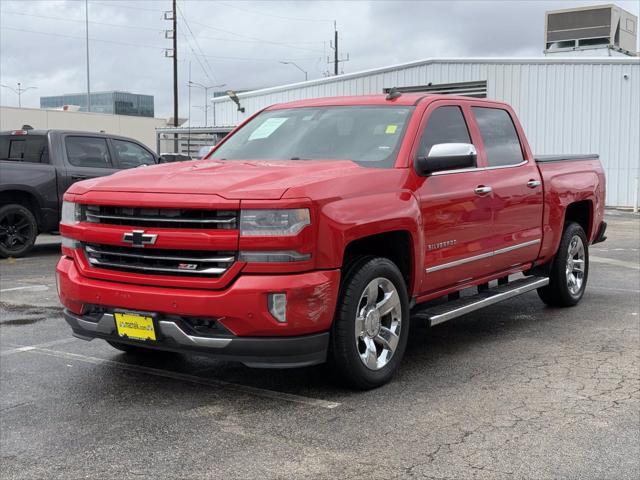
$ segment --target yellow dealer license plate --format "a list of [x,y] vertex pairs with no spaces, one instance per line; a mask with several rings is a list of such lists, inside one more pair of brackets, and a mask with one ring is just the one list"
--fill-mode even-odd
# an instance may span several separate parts
[[133,313],[124,313],[114,313],[118,335],[122,337],[139,340],[156,340],[156,336],[152,317]]

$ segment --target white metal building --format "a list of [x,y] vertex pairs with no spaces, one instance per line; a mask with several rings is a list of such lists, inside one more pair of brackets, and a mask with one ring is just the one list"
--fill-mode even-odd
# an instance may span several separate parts
[[509,58],[430,59],[237,94],[245,113],[241,113],[229,97],[212,98],[217,125],[236,125],[255,112],[271,104],[318,97],[382,93],[385,88],[468,82],[486,82],[486,97],[507,102],[514,107],[526,131],[533,150],[536,154],[599,153],[605,167],[608,181],[607,202],[609,206],[633,206],[636,181],[640,173],[640,59],[632,57],[590,58],[578,57],[572,58],[543,57],[539,58]]

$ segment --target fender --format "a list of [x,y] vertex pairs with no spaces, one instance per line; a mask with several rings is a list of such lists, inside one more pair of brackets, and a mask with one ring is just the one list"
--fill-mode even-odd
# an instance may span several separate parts
[[422,237],[420,233],[421,212],[415,197],[407,190],[386,192],[336,200],[325,204],[319,210],[319,220],[318,238],[324,239],[318,243],[317,262],[318,268],[340,268],[343,263],[345,249],[350,242],[370,236],[397,231],[405,231],[409,233],[412,245],[412,264],[413,292],[420,280],[415,273],[420,270],[423,260]]
[[553,257],[559,247],[565,220],[567,209],[571,204],[582,201],[588,201],[591,205],[591,212],[588,231],[585,232],[590,244],[597,233],[598,226],[604,217],[604,191],[605,187],[604,178],[598,161],[580,161],[574,163],[574,169],[568,172],[566,166],[552,163],[539,165],[545,190],[544,201],[543,228],[543,241],[540,252],[538,264],[544,263]]

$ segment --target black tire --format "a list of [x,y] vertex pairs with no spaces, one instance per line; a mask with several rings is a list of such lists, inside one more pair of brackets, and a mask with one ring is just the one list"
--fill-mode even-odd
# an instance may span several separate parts
[[21,257],[28,253],[32,248],[35,242],[38,232],[38,228],[36,219],[33,213],[25,206],[18,204],[11,204],[0,207],[0,257],[4,258],[11,257]]
[[[397,370],[400,364],[405,351],[409,333],[409,304],[406,286],[402,275],[397,266],[387,258],[373,257],[362,257],[349,265],[344,271],[335,319],[332,327],[329,356],[329,362],[336,374],[350,387],[364,390],[379,387],[390,381]],[[394,309],[394,314],[388,314],[373,321],[372,330],[376,328],[380,335],[386,322],[392,323],[392,317],[400,320],[396,346],[386,362],[381,368],[374,370],[367,367],[361,357],[358,337],[355,330],[357,312],[362,309],[361,303],[366,286],[381,278],[385,285],[392,284],[398,296],[400,312]],[[385,294],[381,286],[376,288],[377,294]],[[380,345],[376,344],[380,349],[381,358],[385,350]]]
[[[576,305],[580,301],[584,294],[587,284],[589,269],[589,255],[587,239],[584,231],[580,225],[573,222],[568,222],[565,226],[558,250],[552,262],[549,273],[550,284],[545,287],[538,289],[538,295],[547,305],[559,307],[567,307]],[[572,255],[573,262],[569,263],[569,251],[570,245],[574,237],[578,237],[582,244],[584,251],[584,268],[579,289],[572,290],[568,277],[567,268],[575,262],[574,256]]]

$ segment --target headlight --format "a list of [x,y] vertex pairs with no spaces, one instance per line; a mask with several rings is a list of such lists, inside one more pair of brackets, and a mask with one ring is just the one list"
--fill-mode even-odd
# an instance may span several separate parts
[[240,233],[244,236],[290,236],[295,235],[301,231],[305,226],[310,225],[310,213],[308,209],[285,209],[263,210],[242,210],[240,221]]
[[80,220],[80,210],[78,205],[73,202],[63,201],[61,216],[61,222],[59,223],[70,225],[77,224]]

